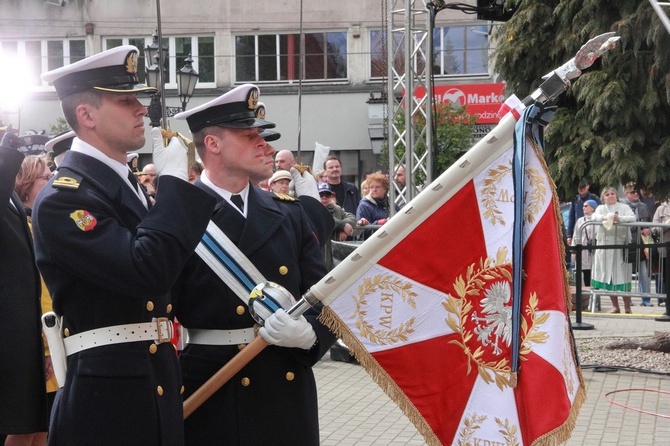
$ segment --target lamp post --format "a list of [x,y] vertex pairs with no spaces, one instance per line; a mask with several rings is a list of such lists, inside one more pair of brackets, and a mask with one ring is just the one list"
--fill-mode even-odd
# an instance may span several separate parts
[[146,82],[148,86],[157,88],[157,92],[152,96],[151,101],[148,107],[148,115],[150,119],[150,124],[152,127],[161,126],[161,118],[163,122],[163,127],[167,127],[166,122],[166,117],[171,117],[180,112],[185,111],[187,103],[193,95],[195,87],[199,78],[198,74],[192,66],[193,60],[189,54],[185,60],[185,65],[180,70],[177,77],[178,89],[178,95],[181,102],[181,107],[169,107],[165,105],[165,80],[163,66],[164,61],[168,58],[169,50],[168,46],[160,44],[157,32],[152,35],[152,44],[145,47],[146,67]]
[[178,85],[178,94],[182,104],[182,111],[185,111],[187,103],[193,95],[197,83],[199,79],[199,75],[192,66],[193,60],[190,53],[185,60],[185,65],[179,70],[177,79]]

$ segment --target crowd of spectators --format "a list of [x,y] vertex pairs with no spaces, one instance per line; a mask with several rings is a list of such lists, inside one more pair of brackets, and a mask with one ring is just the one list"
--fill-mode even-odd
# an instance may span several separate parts
[[[653,306],[649,294],[665,294],[665,248],[647,248],[643,246],[668,240],[670,229],[654,227],[654,223],[670,223],[667,202],[656,203],[650,186],[640,187],[632,181],[623,186],[623,197],[619,196],[617,188],[610,186],[603,188],[600,198],[589,191],[590,185],[588,179],[583,178],[578,185],[578,192],[571,204],[567,225],[567,241],[572,246],[582,245],[581,250],[572,253],[572,260],[576,259],[576,252],[580,252],[581,277],[583,285],[610,295],[613,313],[621,313],[617,294],[623,298],[624,313],[632,313],[632,297],[640,296],[640,306]],[[634,222],[649,222],[649,227],[627,224]],[[657,297],[657,305],[665,306],[665,298]],[[655,278],[655,290],[650,286]]]

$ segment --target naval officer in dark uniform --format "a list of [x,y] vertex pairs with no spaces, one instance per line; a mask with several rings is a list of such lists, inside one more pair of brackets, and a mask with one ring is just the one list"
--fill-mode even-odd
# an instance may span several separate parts
[[[271,177],[274,151],[261,136],[258,130],[275,125],[254,116],[259,93],[257,86],[247,84],[238,87],[208,103],[175,117],[187,120],[205,169],[196,185],[217,198],[218,202],[212,220],[258,269],[265,279],[280,284],[298,298],[326,273],[317,238],[299,200],[265,191],[250,185],[250,179]],[[316,319],[317,312],[312,310],[294,321],[280,309],[283,316],[271,315],[261,332],[271,344],[185,420],[185,436],[187,445],[319,445],[317,388],[311,367],[321,358],[335,340],[334,335]],[[177,318],[188,331],[188,343],[180,356],[187,398],[221,367],[238,353],[255,335],[254,322],[245,303],[226,286],[196,254],[188,263],[173,290]]]
[[47,407],[40,319],[40,302],[41,284],[34,258],[33,244],[25,209],[19,196],[14,192],[15,180],[25,155],[17,150],[20,144],[10,134],[5,134],[0,145],[0,434],[0,444],[4,444],[6,434],[10,434],[10,441],[16,442],[29,441],[33,433],[47,431]]
[[37,262],[53,298],[53,309],[60,318],[67,363],[67,374],[63,388],[58,391],[52,414],[49,438],[49,445],[183,445],[182,385],[176,352],[170,342],[172,310],[170,288],[203,234],[215,204],[213,197],[187,182],[186,151],[175,137],[165,148],[158,128],[152,130],[154,141],[154,160],[161,175],[161,191],[153,207],[138,185],[126,164],[126,152],[140,149],[145,143],[144,117],[148,111],[137,99],[138,92],[149,89],[137,84],[137,47],[126,45],[109,50],[65,67],[43,74],[42,78],[53,84],[60,99],[64,115],[76,135],[55,176],[38,196],[33,215]]

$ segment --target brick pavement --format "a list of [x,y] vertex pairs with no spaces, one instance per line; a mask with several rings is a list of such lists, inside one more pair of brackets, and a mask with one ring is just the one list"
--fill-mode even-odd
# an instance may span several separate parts
[[[653,392],[658,391],[670,392],[670,376],[623,371],[600,372],[593,369],[584,369],[583,374],[587,390],[587,399],[581,409],[574,431],[566,446],[641,446],[670,444],[670,395]],[[423,438],[395,404],[383,392],[359,365],[334,361],[326,356],[314,367],[319,394],[321,442],[322,446],[384,445],[395,446],[417,446],[425,444]],[[608,299],[602,299],[602,313],[582,313],[582,323],[594,325],[592,330],[575,330],[575,337],[649,336],[661,331],[670,331],[670,322],[659,322],[654,318],[665,314],[665,307],[639,307],[639,299],[634,299],[633,315],[610,315],[606,313],[612,307]],[[666,416],[665,418],[628,409],[610,403],[605,396],[608,392],[619,390],[609,397],[619,403],[645,411]],[[575,321],[574,312],[570,320]]]

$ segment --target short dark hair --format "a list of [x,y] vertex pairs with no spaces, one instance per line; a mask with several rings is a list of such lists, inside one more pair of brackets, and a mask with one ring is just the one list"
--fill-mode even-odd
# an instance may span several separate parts
[[580,180],[578,187],[581,189],[589,185],[590,185],[588,178],[585,177]]
[[103,93],[92,90],[88,90],[71,94],[61,99],[61,108],[64,116],[69,125],[75,132],[79,130],[79,125],[76,110],[79,105],[85,103],[90,105],[97,109],[102,105],[103,99]]
[[335,160],[340,164],[340,166],[342,165],[341,161],[338,157],[334,155],[329,155],[324,162],[323,167],[325,170],[326,168],[326,164],[328,161]]

